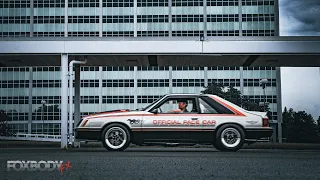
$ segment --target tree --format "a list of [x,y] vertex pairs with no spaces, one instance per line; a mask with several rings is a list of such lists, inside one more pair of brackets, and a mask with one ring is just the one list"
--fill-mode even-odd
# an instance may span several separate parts
[[[243,96],[239,90],[231,86],[229,87],[224,86],[220,84],[212,83],[212,84],[204,88],[206,89],[200,92],[204,94],[213,94],[223,98],[241,107],[250,111],[264,111],[264,108],[258,106],[260,105],[249,98],[245,96]],[[270,118],[270,113],[269,108],[270,107],[266,106],[266,109],[268,113],[268,117]]]
[[38,107],[38,109],[36,109],[36,112],[42,112],[42,108],[43,110],[43,112],[60,112],[60,110],[59,105],[46,105]]
[[287,138],[288,143],[289,142],[304,143],[313,143],[318,141],[319,135],[318,131],[317,126],[311,114],[307,114],[305,111],[301,111],[295,112],[291,107],[288,112],[286,106],[282,115],[283,117],[283,134],[285,138]]
[[0,111],[0,136],[10,136],[14,134],[13,130],[9,127],[11,126],[8,126],[7,122],[9,121],[9,117],[6,113],[5,111],[1,110]]
[[320,117],[319,115],[317,122],[318,135],[320,136]]

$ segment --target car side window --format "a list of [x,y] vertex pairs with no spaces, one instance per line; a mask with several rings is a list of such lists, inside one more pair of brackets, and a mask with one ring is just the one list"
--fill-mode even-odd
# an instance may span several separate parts
[[199,97],[199,103],[200,109],[202,114],[219,114],[219,112],[215,109],[212,107],[207,103],[201,99]]
[[160,106],[156,107],[158,113],[168,114],[181,113],[197,113],[197,110],[195,100],[194,98],[183,98],[185,99],[179,98],[170,98],[161,104]]
[[164,103],[158,108],[160,111],[159,113],[170,113],[171,110],[176,109],[177,105],[177,101],[172,99],[169,100]]

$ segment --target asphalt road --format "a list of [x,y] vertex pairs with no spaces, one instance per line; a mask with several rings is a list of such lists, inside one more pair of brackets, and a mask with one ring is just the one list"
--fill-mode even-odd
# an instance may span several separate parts
[[[2,148],[0,151],[0,179],[8,180],[15,179],[31,180],[38,179],[57,179],[80,180],[99,179],[103,180],[124,179],[164,179],[169,180],[184,179],[251,179],[291,179],[320,179],[320,151],[279,150],[241,150],[237,152],[228,153],[224,152],[219,152],[213,149],[203,148],[130,148],[124,152],[109,152],[101,148],[87,148],[71,149],[67,151],[53,148],[30,148],[26,149],[20,148]],[[64,171],[62,175],[58,170],[41,172],[43,171],[7,171],[6,164],[6,160],[33,160],[38,161],[43,160],[47,161],[52,160],[70,161],[71,168]]]

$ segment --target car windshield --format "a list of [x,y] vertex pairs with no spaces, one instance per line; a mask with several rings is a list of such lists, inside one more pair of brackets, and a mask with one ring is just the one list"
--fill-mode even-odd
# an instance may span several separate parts
[[149,105],[145,107],[140,109],[141,111],[145,111],[147,109],[161,100],[164,96],[161,96],[160,98],[153,102]]

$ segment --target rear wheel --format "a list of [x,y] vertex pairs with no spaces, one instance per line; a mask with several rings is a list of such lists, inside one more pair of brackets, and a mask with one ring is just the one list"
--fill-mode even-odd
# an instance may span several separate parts
[[101,138],[103,146],[108,150],[111,151],[122,151],[126,149],[130,144],[130,134],[127,128],[121,124],[112,124],[110,125],[109,125],[103,130]]
[[213,145],[215,149],[220,150],[221,148],[216,144],[218,143],[214,142]]
[[237,126],[239,125],[230,124],[226,124],[219,128],[216,135],[216,145],[218,150],[223,151],[237,151],[242,148],[243,145],[245,140],[245,136],[244,132],[241,127]]

